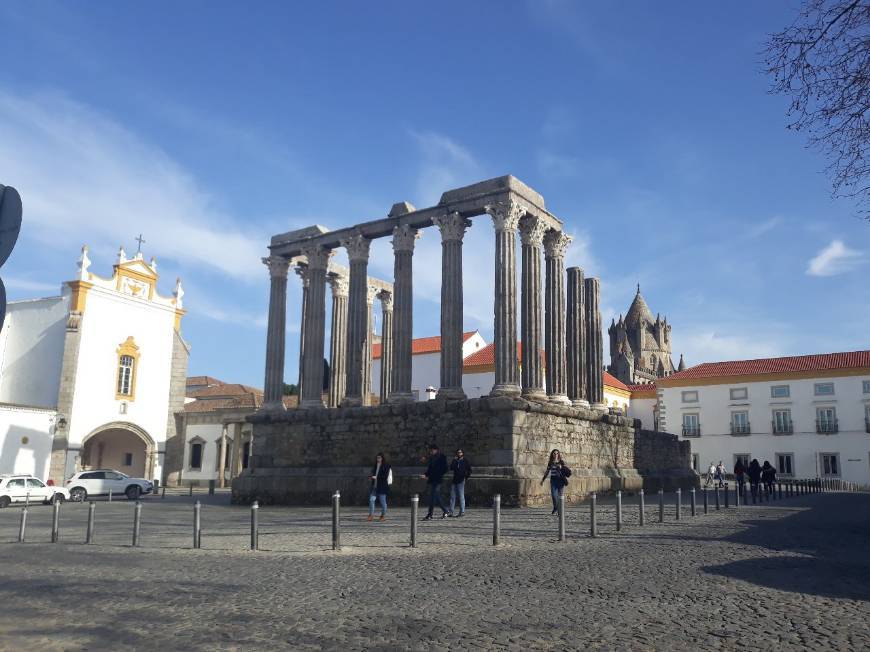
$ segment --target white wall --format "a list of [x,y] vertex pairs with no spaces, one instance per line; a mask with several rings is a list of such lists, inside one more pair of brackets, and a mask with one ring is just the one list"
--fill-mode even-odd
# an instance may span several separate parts
[[654,430],[655,426],[654,413],[654,409],[657,402],[657,398],[632,398],[628,408],[628,417],[636,419],[640,419],[642,424],[642,428],[649,430]]
[[54,408],[57,404],[58,392],[68,311],[68,300],[65,296],[12,302],[8,305],[6,319],[0,339],[0,402],[21,405]]
[[[219,445],[224,425],[217,423],[211,424],[190,424],[186,425],[184,460],[181,476],[182,481],[218,479]],[[197,470],[190,468],[191,444],[196,439],[204,440],[201,469]],[[227,441],[227,445],[231,451],[233,443],[230,431]]]
[[[734,454],[747,454],[763,463],[765,459],[775,465],[777,453],[793,453],[794,473],[797,477],[821,477],[820,453],[839,453],[840,478],[870,485],[870,434],[865,432],[865,414],[870,402],[870,393],[864,393],[862,381],[870,380],[869,373],[865,376],[775,380],[758,382],[680,387],[660,387],[667,430],[682,435],[682,415],[687,412],[700,414],[701,437],[689,437],[693,452],[700,455],[701,468],[713,461],[722,461],[731,469]],[[816,434],[816,407],[835,407],[839,430],[836,434]],[[773,435],[771,422],[773,409],[790,409],[794,434]],[[731,435],[731,414],[737,411],[748,411],[751,435]],[[814,396],[814,383],[834,382],[834,396]],[[770,387],[775,385],[789,385],[789,398],[771,398]],[[748,399],[731,400],[729,389],[746,387]],[[686,391],[698,391],[698,403],[683,403],[681,394]]]
[[0,473],[28,473],[47,481],[53,437],[53,429],[56,413],[50,409],[26,408],[8,405],[0,405]]
[[624,413],[628,413],[630,398],[614,391],[608,386],[604,384],[603,391],[603,397],[607,407],[617,407],[622,409]]
[[492,372],[472,373],[464,373],[462,379],[463,388],[468,398],[478,398],[489,394],[495,382],[495,374],[493,370]]

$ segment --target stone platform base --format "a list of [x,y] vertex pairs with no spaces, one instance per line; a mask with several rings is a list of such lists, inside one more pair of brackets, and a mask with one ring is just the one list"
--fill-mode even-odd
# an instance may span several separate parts
[[[341,491],[343,504],[367,504],[369,487],[368,478],[376,453],[383,452],[392,466],[394,477],[390,500],[395,504],[408,504],[411,495],[418,492],[424,502],[427,486],[421,477],[430,442],[436,442],[450,461],[456,448],[462,448],[474,471],[466,486],[466,498],[471,505],[490,506],[493,493],[501,493],[503,505],[529,505],[549,503],[549,482],[541,483],[551,448],[559,448],[573,472],[565,494],[569,502],[583,501],[590,492],[629,491],[697,487],[697,477],[690,467],[690,442],[680,442],[675,435],[640,430],[634,420],[594,410],[501,397],[451,401],[440,400],[373,407],[295,410],[277,413],[258,413],[248,419],[254,424],[254,450],[250,467],[232,482],[233,502],[271,504],[328,504],[335,489]],[[449,474],[442,488],[445,496],[449,494]]]

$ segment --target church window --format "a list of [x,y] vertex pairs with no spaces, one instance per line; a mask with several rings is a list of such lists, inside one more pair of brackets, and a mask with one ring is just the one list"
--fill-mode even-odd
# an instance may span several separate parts
[[139,348],[135,343],[132,336],[127,338],[125,342],[120,345],[117,350],[118,358],[116,393],[116,399],[134,400],[138,360],[139,358]]
[[790,395],[790,390],[789,385],[778,385],[776,386],[771,386],[771,398],[788,398]]
[[190,445],[190,460],[189,467],[192,469],[200,470],[202,466],[203,449],[203,445],[202,441],[193,441]]
[[699,398],[697,389],[692,391],[682,391],[682,403],[698,402]]
[[744,400],[748,398],[748,392],[747,388],[743,387],[744,388],[730,388],[730,400]]
[[124,466],[125,466],[129,467],[133,465],[133,454],[131,453],[125,453],[124,456]]

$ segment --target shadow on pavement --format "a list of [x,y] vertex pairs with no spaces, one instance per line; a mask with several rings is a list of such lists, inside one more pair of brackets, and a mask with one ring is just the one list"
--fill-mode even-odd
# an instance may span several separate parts
[[866,601],[870,600],[870,558],[867,554],[867,546],[870,541],[870,494],[828,494],[819,496],[806,508],[786,518],[743,521],[746,528],[724,538],[725,541],[762,547],[783,554],[703,567],[704,572],[745,581],[757,585],[784,591],[809,594],[832,598],[840,598]]

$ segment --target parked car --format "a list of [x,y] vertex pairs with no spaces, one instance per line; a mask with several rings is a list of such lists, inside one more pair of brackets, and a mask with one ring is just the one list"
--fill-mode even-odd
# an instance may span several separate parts
[[128,500],[136,500],[142,495],[152,493],[153,487],[151,482],[141,478],[132,478],[120,472],[113,470],[101,469],[99,470],[81,471],[72,476],[66,483],[66,487],[69,492],[70,500],[75,501],[85,501],[89,496],[100,495],[107,495],[111,492],[115,496],[125,495]]
[[13,502],[31,503],[40,502],[47,504],[55,502],[62,502],[71,498],[66,488],[46,484],[41,480],[28,474],[10,474],[0,476],[0,508],[8,507]]

